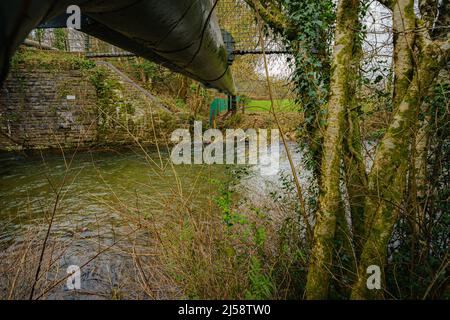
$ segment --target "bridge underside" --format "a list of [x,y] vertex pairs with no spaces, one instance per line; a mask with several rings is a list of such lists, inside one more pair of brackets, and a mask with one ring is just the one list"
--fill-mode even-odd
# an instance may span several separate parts
[[207,0],[117,0],[113,1],[99,0],[2,0],[0,4],[0,41],[2,45],[0,52],[0,82],[6,77],[8,61],[32,29],[43,23],[51,24],[52,20],[64,19],[67,6],[78,5],[83,15],[82,31],[142,57],[163,65],[172,70],[186,75],[202,83],[208,87],[214,88],[231,95],[235,94],[235,87],[228,61],[229,54],[223,40],[222,34],[214,14],[214,8],[217,1]]

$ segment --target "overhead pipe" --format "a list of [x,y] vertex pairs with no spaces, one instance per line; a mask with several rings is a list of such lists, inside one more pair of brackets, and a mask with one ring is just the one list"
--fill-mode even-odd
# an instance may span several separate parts
[[86,19],[82,27],[82,31],[145,58],[165,66],[172,70],[186,75],[206,85],[231,95],[235,94],[235,87],[228,61],[228,52],[213,10],[218,0],[116,0],[112,1],[100,0],[1,0],[0,5],[0,41],[2,45],[0,52],[0,82],[5,78],[7,70],[7,62],[32,29],[63,14],[69,5],[78,5]]

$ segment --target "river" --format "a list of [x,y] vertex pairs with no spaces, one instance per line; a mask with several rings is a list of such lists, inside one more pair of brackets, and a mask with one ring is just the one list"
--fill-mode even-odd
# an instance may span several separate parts
[[[129,241],[122,242],[133,230],[125,216],[138,218],[155,215],[165,215],[173,204],[173,194],[181,194],[190,200],[190,204],[202,210],[211,210],[217,187],[212,181],[225,181],[230,173],[224,165],[188,165],[172,166],[168,152],[158,152],[154,149],[122,149],[124,150],[80,152],[75,153],[45,152],[28,156],[6,153],[0,155],[0,248],[3,262],[21,250],[26,243],[33,239],[38,244],[31,250],[40,251],[51,217],[55,212],[47,251],[55,267],[45,275],[50,280],[63,279],[67,267],[71,265],[83,266],[81,278],[83,289],[75,294],[62,282],[53,288],[41,287],[39,292],[48,291],[43,297],[48,299],[111,298],[111,288],[120,287],[124,277],[133,267],[133,263],[125,253],[130,246]],[[289,172],[289,165],[286,156],[282,151],[279,169],[271,176],[262,175],[257,165],[249,167],[251,174],[244,177],[241,186],[247,196],[254,197],[260,194],[267,194],[269,185],[280,184],[280,172]],[[0,280],[2,297],[8,297],[11,280],[6,278],[14,277],[14,268],[2,262],[3,280]],[[157,298],[168,298],[176,296],[172,289],[166,292],[162,289]],[[29,262],[27,277],[33,281],[35,264]],[[300,162],[300,153],[293,153],[296,163]],[[93,261],[83,265],[90,259],[98,254]],[[15,284],[19,293],[21,289],[19,285]],[[60,253],[53,256],[52,250]],[[21,259],[16,257],[12,264]],[[109,246],[115,249],[103,250]],[[22,290],[28,290],[24,283]]]

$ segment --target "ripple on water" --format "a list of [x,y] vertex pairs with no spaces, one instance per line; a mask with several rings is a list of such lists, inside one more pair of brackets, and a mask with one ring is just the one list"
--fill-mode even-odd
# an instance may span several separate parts
[[[23,236],[29,226],[35,227],[38,232],[45,232],[49,215],[53,211],[56,197],[54,189],[58,190],[66,175],[66,184],[61,195],[52,230],[52,236],[70,244],[60,259],[60,268],[55,277],[65,276],[65,268],[72,264],[81,265],[102,249],[111,244],[121,235],[126,234],[131,230],[121,217],[121,211],[128,210],[127,214],[165,214],[165,206],[176,206],[170,201],[176,186],[173,172],[169,165],[163,173],[155,164],[132,151],[123,152],[93,152],[76,154],[68,171],[61,156],[50,154],[28,159],[7,155],[0,155],[0,177],[2,181],[0,185],[0,248],[11,247],[23,240]],[[93,298],[92,292],[99,294],[94,298],[102,298],[101,293],[120,282],[119,278],[133,268],[133,263],[118,250],[107,252],[83,269],[84,289],[90,293],[74,297]],[[193,192],[196,206],[209,208],[211,185],[207,183],[209,174],[223,180],[225,173],[225,166],[218,165],[213,167],[189,166],[177,166],[176,171],[187,196]],[[254,195],[263,190],[269,183],[279,183],[279,175],[261,176],[257,165],[252,169],[253,174],[241,183]],[[75,298],[62,286],[48,298]],[[282,153],[280,167],[276,173],[283,171],[290,171],[286,156]],[[148,154],[159,163],[159,157],[154,151]],[[197,180],[199,174],[205,174],[205,180]],[[163,161],[168,162],[168,155],[163,153]],[[294,159],[299,162],[299,154],[294,154]]]

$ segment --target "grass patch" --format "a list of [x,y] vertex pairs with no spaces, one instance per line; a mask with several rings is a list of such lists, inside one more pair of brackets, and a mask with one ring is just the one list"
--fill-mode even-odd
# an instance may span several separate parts
[[85,58],[79,54],[70,53],[58,51],[53,51],[30,49],[21,47],[11,59],[11,70],[16,72],[19,67],[24,67],[30,71],[34,68],[38,68],[56,72],[63,70],[90,70],[95,68],[95,63],[92,61]]
[[[269,112],[271,107],[271,101],[269,100],[251,100],[248,105],[247,105],[245,110],[249,112]],[[298,111],[298,105],[293,100],[289,99],[278,99],[280,100],[275,100],[275,108],[277,112],[293,112]]]

